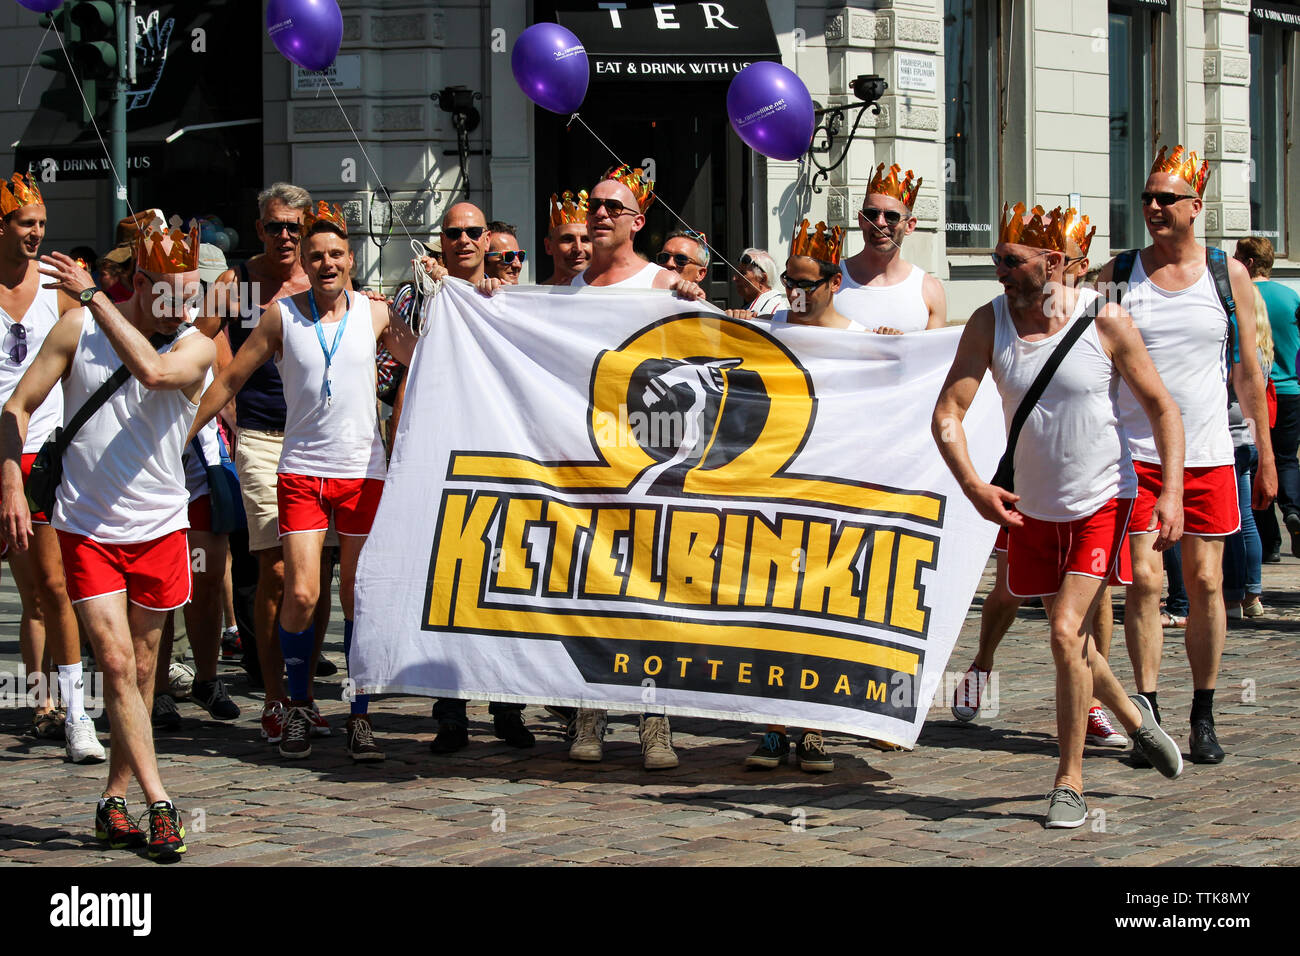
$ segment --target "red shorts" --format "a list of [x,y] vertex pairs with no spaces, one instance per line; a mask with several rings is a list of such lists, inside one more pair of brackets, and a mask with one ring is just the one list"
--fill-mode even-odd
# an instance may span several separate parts
[[[1235,465],[1185,468],[1183,504],[1184,514],[1184,533],[1202,536],[1224,536],[1234,534],[1240,527]],[[1138,480],[1138,493],[1128,529],[1130,534],[1146,533],[1162,483],[1162,471],[1159,465],[1136,461],[1134,465]]]
[[280,537],[290,534],[328,530],[332,514],[338,535],[367,536],[370,532],[382,494],[384,481],[371,478],[325,478],[281,473],[277,477],[278,530]]
[[188,506],[188,515],[190,530],[210,533],[212,529],[212,521],[211,498],[210,494],[204,494],[192,500]]
[[1004,527],[999,527],[994,546],[994,550],[1005,553],[1008,549],[1008,530]]
[[111,594],[126,592],[129,601],[150,610],[164,611],[182,607],[189,602],[191,595],[191,577],[190,556],[185,529],[179,529],[151,541],[126,544],[109,544],[64,531],[57,532],[62,555],[69,598],[73,604]]
[[[21,470],[24,488],[30,476],[32,466],[37,456],[36,453],[28,454],[24,453],[21,457]],[[42,511],[31,512],[30,516],[32,524],[49,524],[49,517]],[[7,555],[9,548],[9,542],[0,539],[0,557]]]
[[1010,528],[1008,538],[1008,590],[1016,597],[1040,597],[1058,592],[1066,574],[1078,574],[1107,581],[1112,586],[1132,584],[1131,560],[1126,536],[1133,499],[1112,499],[1091,515],[1071,521],[1059,522],[1045,521],[1022,515],[1024,526]]

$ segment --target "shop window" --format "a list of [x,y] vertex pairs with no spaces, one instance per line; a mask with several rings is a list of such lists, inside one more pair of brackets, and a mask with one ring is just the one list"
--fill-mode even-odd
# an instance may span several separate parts
[[1252,234],[1269,237],[1279,255],[1285,254],[1284,201],[1283,183],[1286,146],[1284,136],[1285,94],[1287,79],[1287,40],[1290,34],[1276,27],[1265,25],[1253,29],[1250,35],[1250,113],[1251,147],[1250,217]]
[[1110,244],[1112,251],[1144,246],[1146,239],[1144,222],[1137,195],[1146,180],[1153,155],[1153,64],[1155,60],[1153,14],[1112,6],[1109,18],[1109,50],[1110,122],[1109,126]]
[[1000,199],[998,116],[999,89],[998,82],[998,4],[993,0],[945,0],[944,64],[946,107],[946,163],[945,167],[947,246],[952,249],[990,249],[995,245]]

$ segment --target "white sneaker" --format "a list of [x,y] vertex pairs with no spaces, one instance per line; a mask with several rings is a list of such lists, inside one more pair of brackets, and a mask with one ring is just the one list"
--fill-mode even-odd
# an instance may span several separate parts
[[74,763],[96,763],[105,761],[105,751],[98,740],[94,723],[88,715],[83,714],[78,720],[65,722],[65,748],[68,759]]
[[169,665],[168,674],[168,680],[169,692],[174,700],[184,700],[190,697],[195,677],[195,673],[192,667],[182,662],[173,662]]
[[679,760],[672,746],[670,725],[667,716],[655,716],[647,717],[642,715],[639,725],[639,733],[643,754],[643,765],[646,770],[668,769],[678,767]]
[[980,709],[982,696],[988,682],[991,671],[980,670],[973,663],[955,689],[951,712],[956,719],[963,722],[968,722],[974,719]]
[[576,719],[576,736],[569,752],[570,759],[589,762],[600,762],[603,756],[603,739],[606,730],[607,714],[602,710],[580,709]]

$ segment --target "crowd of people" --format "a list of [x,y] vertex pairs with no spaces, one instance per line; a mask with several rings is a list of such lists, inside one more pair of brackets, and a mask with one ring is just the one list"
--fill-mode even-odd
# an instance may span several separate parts
[[[528,256],[513,226],[464,201],[450,207],[413,268],[425,275],[388,301],[353,285],[355,263],[343,214],[294,185],[276,182],[258,195],[259,254],[230,268],[219,250],[150,209],[119,224],[118,246],[104,258],[41,252],[47,227],[44,202],[32,179],[17,174],[0,189],[0,308],[6,339],[0,367],[0,532],[23,606],[22,661],[33,676],[57,671],[58,695],[37,703],[34,732],[61,735],[73,763],[107,759],[84,704],[83,647],[103,677],[111,734],[107,783],[95,812],[96,837],[116,848],[145,846],[151,858],[174,861],[185,851],[183,822],[159,775],[152,734],[178,723],[170,668],[173,612],[181,609],[195,661],[191,698],[218,721],[241,715],[217,672],[218,660],[242,652],[245,670],[266,689],[260,732],[284,759],[304,759],[332,728],[314,700],[313,683],[333,667],[321,654],[337,565],[346,658],[351,659],[356,564],[376,513],[416,338],[408,321],[426,280],[463,279],[488,296],[520,280]],[[1106,708],[1133,739],[1134,757],[1173,777],[1182,771],[1182,752],[1162,727],[1157,690],[1164,557],[1181,545],[1187,652],[1193,676],[1190,759],[1213,764],[1225,758],[1214,731],[1213,696],[1225,634],[1225,592],[1241,615],[1260,614],[1260,567],[1279,533],[1265,516],[1276,491],[1294,552],[1300,555],[1300,392],[1295,373],[1298,297],[1268,277],[1273,255],[1267,239],[1243,239],[1233,260],[1193,238],[1208,169],[1178,150],[1158,157],[1141,195],[1151,245],[1116,257],[1088,284],[1088,220],[1073,211],[1006,211],[993,257],[1004,292],[969,318],[933,416],[938,449],[980,514],[999,525],[996,586],[984,602],[978,652],[951,705],[959,721],[978,716],[998,644],[1025,598],[1044,601],[1056,670],[1060,761],[1045,824],[1075,828],[1086,818],[1081,767],[1085,743],[1126,746]],[[802,222],[780,267],[770,251],[747,247],[734,260],[735,318],[898,335],[944,327],[949,317],[942,283],[902,256],[921,180],[880,164],[857,214],[864,248],[843,258],[844,230]],[[642,171],[619,166],[587,190],[552,195],[544,249],[554,286],[666,290],[699,301],[717,251],[701,231],[673,231],[651,259],[635,249],[655,192]],[[974,471],[960,423],[987,371],[997,384],[1011,434],[1007,468],[991,482]],[[768,726],[746,766],[769,770],[790,758],[811,774],[835,769],[821,731]],[[242,509],[253,584],[251,621],[239,636],[231,596],[233,511]],[[1124,629],[1138,693],[1126,696],[1107,664],[1112,626],[1108,584],[1128,587]],[[556,707],[576,761],[601,761],[607,713]],[[646,770],[678,766],[668,716],[644,712],[638,726]],[[449,754],[469,745],[466,700],[438,699],[432,753]],[[355,761],[383,760],[364,695],[350,695],[345,747]],[[520,704],[491,703],[494,736],[517,748],[535,744]],[[1256,334],[1270,327],[1277,418],[1271,420]],[[127,788],[133,778],[145,793],[148,833],[128,813]],[[63,468],[48,512],[32,507],[52,465]],[[382,405],[392,407],[386,442],[380,425]]]

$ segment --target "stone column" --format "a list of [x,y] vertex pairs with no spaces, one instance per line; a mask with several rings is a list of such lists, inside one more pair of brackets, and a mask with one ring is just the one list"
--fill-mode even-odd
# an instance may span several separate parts
[[1212,172],[1205,192],[1204,233],[1206,243],[1232,249],[1236,239],[1250,233],[1250,96],[1249,41],[1248,34],[1249,0],[1203,0],[1204,46],[1199,76],[1203,77],[1203,142],[1205,158],[1210,161]]

